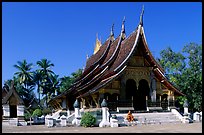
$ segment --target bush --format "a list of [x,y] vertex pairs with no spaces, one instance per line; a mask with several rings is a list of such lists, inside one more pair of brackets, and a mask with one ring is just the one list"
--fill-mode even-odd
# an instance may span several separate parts
[[84,113],[84,114],[81,119],[81,124],[80,122],[81,126],[85,127],[89,127],[93,126],[96,122],[96,118],[88,112]]
[[43,114],[41,109],[35,109],[35,110],[32,115],[34,117],[35,116],[39,117],[43,115],[41,114]]
[[24,112],[24,117],[26,121],[30,120],[31,115],[30,114],[26,112],[25,114]]

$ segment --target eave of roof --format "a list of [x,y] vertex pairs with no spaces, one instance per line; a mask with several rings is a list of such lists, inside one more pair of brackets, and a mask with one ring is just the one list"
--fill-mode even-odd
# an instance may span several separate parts
[[7,94],[2,100],[2,104],[7,104],[7,102],[11,96],[12,94],[16,97],[19,102],[19,104],[24,104],[23,100],[20,98],[14,87],[15,86],[12,86]]
[[[99,77],[103,77],[102,76],[109,67],[110,64],[114,62],[118,55],[118,51],[119,52],[122,40],[122,36],[123,34],[121,33],[120,37],[118,37],[112,45],[111,48],[116,48],[114,49],[109,49],[114,51],[109,51],[110,53],[109,52],[109,57],[100,67],[101,70],[98,71],[104,70],[103,71],[99,73],[95,76],[93,76],[93,77],[89,82],[84,85],[80,86],[80,88],[76,88],[75,90],[76,90],[75,94],[78,91],[86,90],[86,88],[98,80],[101,78]],[[88,86],[87,85],[88,83]]]
[[161,71],[162,73],[166,72],[164,70],[158,62],[156,61],[151,52],[149,49],[146,39],[145,32],[144,33],[144,29],[142,26],[141,30],[142,38],[144,44],[145,50],[146,48],[146,53],[150,54],[148,55],[150,59],[150,62],[157,66]]
[[[140,33],[138,31],[137,34],[134,32],[127,38],[126,39],[123,43],[121,43],[124,49],[120,48],[118,51],[118,54],[116,58],[119,56],[120,58],[120,52],[122,53],[126,50],[123,50],[126,48],[125,43],[129,41],[128,39],[130,39],[135,36],[135,40],[132,40],[135,42],[131,42],[129,43],[134,45],[133,46],[129,51],[126,51],[127,55],[127,57],[121,57],[123,59],[119,59],[119,58],[114,61],[110,68],[111,69],[113,70],[108,70],[106,75],[105,76],[104,78],[103,76],[103,80],[107,80],[104,82],[105,81],[100,82],[97,86],[92,89],[93,90],[88,91],[88,93],[86,92],[87,94],[85,94],[86,96],[89,92],[89,94],[94,93],[90,91],[92,91],[96,92],[100,88],[106,84],[107,84],[121,73],[126,67],[126,65],[125,64],[134,51],[135,48],[137,44],[139,36]],[[138,29],[136,30],[140,31],[141,26],[139,25]],[[116,66],[114,63],[117,61],[117,62]],[[110,77],[109,74],[110,74],[112,75]],[[83,94],[80,97],[85,95]],[[119,60],[119,62],[118,62],[117,60]],[[118,73],[116,72],[117,70],[118,72]],[[110,73],[114,73],[112,74]]]
[[185,94],[184,94],[177,89],[174,85],[169,82],[169,81],[165,76],[160,70],[159,68],[156,68],[153,70],[155,74],[159,80],[161,82],[167,87],[180,95],[185,96]]

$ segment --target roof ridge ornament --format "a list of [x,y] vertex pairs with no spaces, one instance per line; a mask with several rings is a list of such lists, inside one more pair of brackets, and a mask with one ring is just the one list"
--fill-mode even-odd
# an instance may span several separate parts
[[114,32],[113,27],[114,29],[114,24],[113,22],[111,29],[111,31],[110,36],[114,36]]
[[94,54],[98,52],[101,46],[101,42],[98,38],[98,33],[96,33],[96,41],[94,50]]
[[124,16],[122,24],[122,29],[121,33],[125,33],[125,25],[124,27],[125,20],[125,16]]
[[114,29],[114,24],[113,22],[111,29],[110,37],[111,41],[114,41],[114,32],[113,27]]
[[89,55],[87,53],[86,58],[87,61],[89,59]]
[[142,11],[140,17],[140,23],[139,23],[142,27],[143,25],[143,18],[144,10],[144,6],[143,4]]
[[125,21],[125,16],[124,16],[122,24],[122,30],[121,31],[122,37],[124,40],[126,36],[125,33],[125,23],[124,25]]

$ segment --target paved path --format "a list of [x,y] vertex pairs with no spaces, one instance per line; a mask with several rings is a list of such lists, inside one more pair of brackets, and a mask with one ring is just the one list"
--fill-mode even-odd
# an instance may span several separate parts
[[104,128],[96,127],[87,128],[81,127],[56,127],[48,128],[47,126],[41,125],[21,126],[16,127],[14,126],[3,126],[2,129],[2,133],[202,133],[202,123],[196,123],[186,124],[180,123],[182,124],[171,124],[151,125],[141,125],[125,127],[120,127],[114,128],[108,127]]

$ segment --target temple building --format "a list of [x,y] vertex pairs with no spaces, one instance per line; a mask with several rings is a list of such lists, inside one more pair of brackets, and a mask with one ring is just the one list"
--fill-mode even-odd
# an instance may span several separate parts
[[143,20],[144,8],[140,16],[140,21],[138,25],[134,31],[128,36],[126,35],[125,28],[125,18],[123,19],[121,31],[120,35],[116,37],[114,36],[113,25],[111,29],[110,35],[105,42],[101,45],[98,39],[97,40],[93,55],[87,59],[85,68],[81,76],[77,78],[70,88],[61,94],[55,97],[49,101],[49,105],[53,107],[54,109],[73,108],[73,103],[77,98],[81,103],[81,107],[88,108],[96,108],[100,107],[100,104],[104,98],[107,100],[110,109],[114,110],[120,106],[130,106],[134,108],[134,110],[146,110],[150,106],[160,106],[163,110],[167,109],[167,107],[174,106],[174,101],[176,96],[180,96],[184,95],[176,87],[171,84],[165,76],[164,70],[155,59],[149,49],[146,38],[143,24]]
[[23,100],[21,99],[16,90],[14,86],[14,81],[12,81],[10,89],[9,86],[5,85],[2,90],[2,120],[3,124],[16,125],[27,125],[27,124],[24,119],[24,110],[25,108]]

